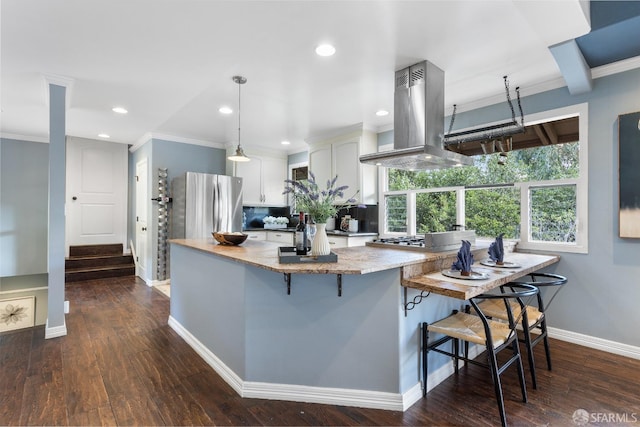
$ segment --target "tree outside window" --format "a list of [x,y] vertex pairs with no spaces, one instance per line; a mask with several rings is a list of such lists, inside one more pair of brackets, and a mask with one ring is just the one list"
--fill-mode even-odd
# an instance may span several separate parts
[[[504,232],[506,238],[517,239],[521,237],[521,195],[522,183],[540,182],[546,184],[530,189],[530,234],[532,240],[555,242],[575,242],[576,226],[576,185],[550,185],[555,181],[565,181],[579,178],[579,142],[524,149],[510,152],[506,164],[498,164],[498,155],[483,155],[474,157],[474,166],[431,171],[410,171],[388,169],[388,187],[394,194],[385,196],[387,207],[387,232],[405,231],[397,224],[407,224],[407,198],[401,196],[415,193],[415,229],[417,233],[446,231],[451,229],[460,208],[456,202],[456,191],[464,191],[463,215],[467,229],[475,229],[478,236],[492,238]],[[457,186],[459,190],[449,190]]]

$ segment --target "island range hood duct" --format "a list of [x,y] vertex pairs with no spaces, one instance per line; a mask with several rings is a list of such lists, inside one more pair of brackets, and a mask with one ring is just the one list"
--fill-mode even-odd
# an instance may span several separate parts
[[394,150],[374,153],[360,156],[361,163],[407,170],[432,170],[472,164],[472,158],[445,149],[443,141],[444,129],[444,72],[432,63],[424,61],[395,72],[394,115]]

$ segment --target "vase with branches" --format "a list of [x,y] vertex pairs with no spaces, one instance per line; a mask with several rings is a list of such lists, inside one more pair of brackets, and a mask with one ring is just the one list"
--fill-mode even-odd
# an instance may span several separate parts
[[344,203],[338,203],[338,200],[343,199],[348,186],[341,186],[337,185],[338,176],[336,175],[332,180],[328,180],[325,189],[321,190],[312,171],[309,171],[309,179],[305,181],[285,180],[285,189],[283,194],[291,195],[294,199],[297,210],[307,212],[315,223],[317,228],[315,237],[312,244],[312,255],[325,255],[330,253],[330,248],[326,233],[326,223],[329,218],[334,217],[339,210],[343,208],[347,208],[356,201],[355,197],[358,191]]

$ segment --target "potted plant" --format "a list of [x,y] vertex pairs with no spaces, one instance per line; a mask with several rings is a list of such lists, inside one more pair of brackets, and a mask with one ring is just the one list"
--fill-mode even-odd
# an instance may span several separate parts
[[265,230],[266,229],[273,229],[286,228],[288,223],[289,223],[289,219],[281,216],[277,217],[270,216],[266,216],[263,220]]
[[[312,255],[326,255],[330,253],[330,247],[326,232],[326,223],[328,219],[335,216],[339,209],[347,206],[336,204],[336,199],[340,199],[344,197],[344,192],[349,186],[337,186],[337,175],[331,180],[327,182],[326,189],[320,190],[313,173],[309,170],[309,179],[306,181],[285,180],[286,185],[283,194],[291,194],[295,201],[297,210],[307,212],[316,224],[316,234],[313,240],[311,251]],[[356,194],[345,202],[348,204],[354,203]]]

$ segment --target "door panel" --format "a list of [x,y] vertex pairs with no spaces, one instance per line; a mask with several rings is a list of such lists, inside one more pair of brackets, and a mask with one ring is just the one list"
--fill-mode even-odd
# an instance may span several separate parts
[[148,214],[148,205],[149,201],[148,192],[148,163],[147,159],[143,159],[136,164],[136,199],[135,203],[136,209],[136,221],[135,236],[136,242],[135,246],[136,254],[136,275],[147,282],[147,266],[149,263],[148,257],[147,242],[148,236],[147,229],[147,225],[149,221]]
[[66,220],[66,250],[71,245],[83,245],[121,243],[126,247],[127,156],[127,145],[70,137],[67,139]]

